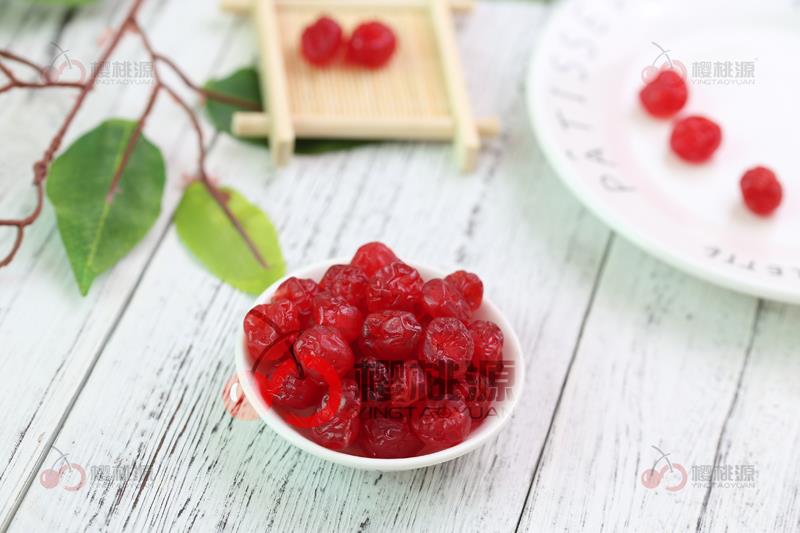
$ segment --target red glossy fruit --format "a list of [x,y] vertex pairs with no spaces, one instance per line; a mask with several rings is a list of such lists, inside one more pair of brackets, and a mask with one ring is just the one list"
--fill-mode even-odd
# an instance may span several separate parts
[[391,364],[390,392],[390,402],[393,407],[404,407],[409,406],[425,398],[427,389],[425,372],[417,361],[405,361],[401,364]]
[[301,38],[301,52],[304,58],[313,65],[320,66],[324,66],[331,63],[336,57],[343,43],[343,35],[341,27],[332,19],[326,16],[318,18],[313,24],[306,27],[303,32]]
[[324,387],[307,377],[303,379],[298,378],[296,373],[290,373],[279,384],[275,384],[257,374],[256,375],[261,394],[273,405],[289,409],[303,409],[319,405],[321,399],[325,391]]
[[424,284],[422,290],[422,308],[430,317],[453,317],[465,322],[469,321],[471,314],[471,308],[459,289],[455,286],[441,279],[432,279]]
[[359,267],[351,265],[334,265],[328,269],[319,283],[320,289],[343,298],[353,305],[362,310],[365,306],[365,300],[368,284],[368,279],[364,272]]
[[421,359],[425,364],[430,365],[432,371],[447,378],[459,378],[464,376],[473,357],[474,347],[472,336],[462,322],[454,318],[444,317],[433,319],[426,328],[422,344]]
[[415,312],[421,296],[423,282],[417,270],[403,262],[396,262],[382,268],[370,278],[366,296],[367,307],[370,313],[386,310],[397,310]]
[[380,68],[390,60],[397,46],[397,39],[391,28],[379,21],[370,21],[358,25],[353,32],[348,43],[347,58],[352,62],[368,68]]
[[388,417],[382,416],[369,417],[367,412],[361,416],[361,427],[359,443],[369,457],[382,458],[396,458],[411,457],[417,454],[423,447],[422,441],[414,434],[406,417],[401,415]]
[[462,381],[457,381],[453,388],[453,392],[456,396],[464,401],[467,407],[471,420],[472,430],[484,421],[486,417],[492,413],[493,392],[490,388],[487,378],[474,372],[468,372]]
[[483,284],[481,280],[476,274],[461,270],[459,270],[445,277],[445,280],[457,288],[462,294],[468,303],[472,311],[476,311],[481,306],[483,294]]
[[[355,442],[358,436],[360,428],[359,414],[361,407],[358,385],[351,378],[344,378],[342,384],[342,399],[338,410],[330,420],[311,429],[310,433],[313,440],[319,444],[328,448],[338,450],[346,448]],[[327,405],[329,393],[325,393],[322,400],[322,405]]]
[[317,283],[313,280],[290,277],[280,285],[273,295],[273,302],[283,300],[287,300],[292,302],[299,315],[302,328],[311,326],[311,318],[312,302],[314,297],[319,291]]
[[299,332],[300,326],[299,316],[293,304],[286,300],[267,304],[257,305],[248,312],[244,320],[244,329],[248,353],[254,361],[273,361],[286,354]]
[[353,341],[360,335],[364,318],[359,309],[340,296],[335,296],[326,292],[315,295],[313,300],[312,313],[312,320],[314,324],[333,327],[339,331],[342,336],[348,343]]
[[382,362],[372,357],[368,357],[357,361],[354,366],[354,377],[359,386],[362,403],[367,405],[374,406],[382,404],[390,399],[390,373],[388,367]]
[[674,70],[663,70],[639,92],[640,102],[651,116],[663,118],[672,116],[682,109],[688,98],[688,89],[684,78]]
[[353,369],[354,361],[354,356],[351,348],[336,329],[326,326],[315,326],[304,331],[297,339],[294,344],[294,352],[302,367],[307,370],[308,376],[318,383],[324,383],[324,377],[317,371],[308,367],[309,362],[313,359],[322,359],[331,365],[339,376],[344,376]]
[[415,404],[411,420],[411,427],[415,434],[427,445],[437,450],[453,446],[465,440],[471,429],[471,421],[467,407],[464,401],[458,398],[439,400],[425,400]]
[[774,172],[767,168],[762,166],[758,166],[747,171],[742,177],[740,181],[740,187],[744,202],[751,211],[756,214],[762,216],[766,216],[772,213],[781,204],[783,196],[783,189]]
[[477,368],[482,371],[497,367],[502,361],[504,338],[502,331],[497,325],[490,321],[476,320],[469,327],[474,346],[473,365]]
[[378,242],[370,242],[359,247],[352,259],[351,264],[361,268],[368,277],[372,277],[377,271],[386,266],[399,260],[392,250],[382,243]]
[[359,344],[364,353],[382,360],[397,360],[406,359],[414,355],[414,351],[422,336],[422,327],[413,314],[405,311],[388,310],[368,315],[363,323],[362,332]]
[[702,116],[691,116],[676,122],[670,140],[670,144],[674,152],[685,161],[693,163],[700,163],[708,160],[721,144],[722,134],[721,128],[714,122]]

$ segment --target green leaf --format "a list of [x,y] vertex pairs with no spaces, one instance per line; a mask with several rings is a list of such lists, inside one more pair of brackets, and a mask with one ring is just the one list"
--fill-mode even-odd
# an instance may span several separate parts
[[179,238],[197,259],[212,273],[225,282],[247,293],[258,294],[285,274],[285,265],[276,230],[264,212],[237,192],[229,188],[221,189],[227,197],[227,205],[258,249],[268,268],[263,268],[225,213],[201,182],[194,181],[186,190],[175,214],[175,223]]
[[[252,102],[263,108],[258,71],[253,67],[239,69],[225,78],[208,81],[205,85],[205,89]],[[364,140],[312,139],[297,139],[295,145],[295,152],[301,154],[316,154],[349,149],[375,142]],[[211,99],[206,99],[206,109],[211,121],[218,130],[232,135],[231,127],[233,114],[238,111],[252,111],[234,105],[218,102]],[[240,139],[247,142],[263,145],[268,145],[268,139]]]
[[81,293],[86,295],[94,279],[122,259],[146,234],[159,216],[165,180],[165,165],[160,151],[143,136],[139,137],[124,169],[113,198],[108,197],[112,181],[136,126],[136,122],[118,119],[106,121],[81,137],[53,162],[47,180],[47,195],[55,210],[58,228]]

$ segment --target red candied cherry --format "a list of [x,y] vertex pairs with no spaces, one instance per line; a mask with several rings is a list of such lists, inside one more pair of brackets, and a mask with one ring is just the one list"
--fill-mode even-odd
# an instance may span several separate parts
[[410,360],[396,365],[392,365],[390,383],[390,402],[393,407],[407,407],[426,397],[426,378],[424,370],[417,361]]
[[640,91],[639,96],[641,103],[650,115],[660,118],[670,117],[682,109],[688,99],[688,89],[684,78],[674,70],[669,69],[662,71]]
[[364,353],[385,360],[401,360],[411,357],[422,336],[422,327],[412,313],[404,311],[388,310],[369,314],[363,322],[361,337],[359,344]]
[[352,259],[351,264],[357,266],[363,270],[368,277],[372,277],[377,271],[386,266],[399,260],[392,250],[384,244],[380,242],[370,242],[359,247]]
[[257,305],[248,312],[244,320],[244,328],[248,353],[255,360],[273,361],[286,354],[299,332],[300,326],[299,316],[293,304],[289,301],[280,301],[272,303]]
[[328,269],[319,283],[320,290],[331,292],[333,295],[342,297],[351,304],[362,310],[365,306],[365,300],[368,284],[368,279],[364,272],[359,267],[351,265],[333,265]]
[[751,211],[760,216],[766,216],[772,213],[782,202],[783,192],[781,184],[778,180],[774,172],[767,168],[762,166],[758,166],[747,171],[742,177],[740,181],[740,187],[743,198],[746,205]]
[[491,413],[493,395],[486,377],[474,372],[468,372],[465,376],[463,380],[456,382],[453,387],[453,394],[464,401],[467,407],[472,423],[473,429],[483,422],[487,416]]
[[421,348],[421,360],[426,364],[431,366],[433,371],[447,377],[460,378],[465,374],[473,357],[474,351],[474,344],[471,334],[460,320],[450,317],[434,318],[426,328]]
[[373,406],[381,404],[390,398],[389,382],[390,376],[390,372],[387,366],[383,362],[371,357],[367,357],[356,362],[354,366],[354,377],[359,386],[362,403]]
[[312,303],[314,296],[320,291],[317,284],[314,280],[291,277],[282,283],[277,289],[272,298],[273,302],[283,300],[287,300],[292,302],[300,316],[301,326],[308,327],[311,323],[311,317]]
[[[311,359],[323,359],[333,367],[339,376],[344,376],[353,368],[354,356],[351,348],[336,329],[326,326],[315,326],[304,331],[297,339],[294,344],[294,352],[301,366],[306,369]],[[319,383],[324,383],[324,379],[321,373],[309,367],[307,371],[310,378]]]
[[341,26],[328,16],[322,16],[313,23],[305,28],[301,37],[301,51],[304,58],[313,65],[320,66],[324,66],[332,62],[337,55],[344,41]]
[[386,25],[377,21],[368,21],[357,26],[353,32],[348,43],[347,58],[351,61],[365,67],[374,69],[382,67],[389,61],[395,50],[397,42],[394,32]]
[[424,400],[415,404],[411,419],[411,427],[415,434],[427,445],[438,450],[448,448],[465,440],[471,429],[471,421],[467,406],[463,400],[455,397],[438,400]]
[[395,416],[368,416],[370,412],[366,412],[361,415],[361,427],[359,443],[369,457],[380,458],[401,458],[414,456],[423,448],[423,442],[415,435],[410,426],[408,418],[399,413]]
[[674,152],[685,161],[693,163],[700,163],[709,159],[721,144],[722,134],[721,128],[714,122],[702,116],[691,116],[678,121],[675,125],[671,135],[670,144]]
[[[359,413],[361,409],[361,404],[358,385],[350,378],[344,378],[342,382],[342,399],[338,410],[331,419],[311,429],[310,436],[315,442],[330,449],[339,450],[346,448],[355,442],[359,434],[360,426]],[[322,405],[327,405],[329,397],[327,391],[322,400]]]
[[325,390],[323,386],[307,377],[300,379],[295,372],[287,374],[280,384],[276,384],[261,374],[255,374],[261,393],[271,405],[289,409],[303,409],[319,405],[320,401]]
[[424,284],[422,290],[422,308],[430,317],[453,317],[465,322],[469,321],[471,314],[471,308],[459,289],[442,279],[432,279]]
[[483,284],[481,280],[476,274],[462,270],[459,270],[445,277],[445,280],[457,288],[462,294],[468,303],[472,311],[476,311],[480,306],[482,302],[483,292]]
[[423,281],[418,271],[412,267],[402,262],[395,262],[380,269],[370,278],[366,296],[367,307],[370,313],[386,310],[397,310],[415,312],[422,291]]
[[493,366],[495,367],[502,363],[504,338],[502,331],[496,324],[490,321],[477,320],[470,324],[469,329],[472,336],[474,347],[474,352],[472,361],[474,366],[482,371]]
[[312,315],[312,319],[314,324],[332,327],[338,330],[344,339],[349,343],[355,340],[360,335],[364,318],[360,310],[342,297],[323,292],[315,296],[313,300]]

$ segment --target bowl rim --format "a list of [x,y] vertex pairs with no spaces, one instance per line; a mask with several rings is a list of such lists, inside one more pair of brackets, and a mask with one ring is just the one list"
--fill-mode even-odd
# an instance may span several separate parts
[[[263,400],[248,366],[243,323],[243,317],[239,322],[235,336],[235,360],[237,377],[247,400],[262,420],[276,433],[291,444],[314,456],[345,466],[358,469],[382,471],[403,471],[430,466],[454,459],[478,448],[497,435],[511,417],[521,397],[525,382],[525,362],[519,339],[504,314],[484,295],[481,309],[502,329],[504,336],[504,358],[513,359],[515,366],[514,382],[509,392],[510,397],[503,401],[496,417],[489,417],[461,443],[449,448],[421,456],[391,459],[363,457],[329,449],[312,441],[295,430]],[[279,285],[291,277],[319,279],[326,268],[336,264],[349,264],[350,258],[338,257],[312,263],[288,273],[273,283],[259,295],[248,309],[269,301]],[[444,271],[416,262],[406,262],[419,271],[423,278],[444,277]]]

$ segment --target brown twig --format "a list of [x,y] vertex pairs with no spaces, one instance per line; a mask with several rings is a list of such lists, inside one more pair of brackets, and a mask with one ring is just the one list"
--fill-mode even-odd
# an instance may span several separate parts
[[37,71],[37,72],[42,78],[44,82],[50,81],[47,69],[44,68],[27,59],[9,51],[0,50],[0,56],[12,61],[16,62],[29,67]]
[[206,153],[202,130],[198,120],[191,108],[170,86],[163,85],[164,89],[173,99],[186,113],[196,133],[198,145],[198,168],[199,178],[214,200],[219,204],[226,216],[243,239],[253,255],[263,268],[269,267],[255,244],[228,205],[228,199],[225,193],[212,183],[205,169]]
[[[15,88],[36,89],[62,87],[76,88],[80,91],[73,105],[39,161],[33,165],[33,184],[36,190],[36,204],[32,212],[24,218],[0,220],[0,226],[16,227],[16,236],[10,252],[0,260],[0,269],[13,260],[21,246],[26,227],[35,222],[42,210],[44,199],[43,185],[50,166],[69,128],[87,96],[95,86],[101,69],[94,69],[86,83],[52,81],[49,76],[48,70],[25,58],[9,51],[0,50],[0,57],[32,68],[42,77],[42,82],[25,82],[18,79],[10,68],[0,62],[0,70],[9,80],[7,84],[0,86],[0,94]],[[228,205],[227,195],[211,182],[205,169],[206,153],[202,130],[194,111],[173,89],[163,83],[155,67],[153,71],[155,83],[144,110],[138,119],[136,128],[129,139],[121,160],[115,171],[106,199],[108,203],[112,202],[122,175],[141,135],[146,121],[153,109],[158,96],[162,90],[168,93],[177,104],[186,112],[197,135],[198,149],[198,171],[200,180],[223,211],[261,266],[267,268],[267,264],[255,244]],[[136,18],[144,0],[133,0],[130,9],[116,30],[97,64],[102,65],[108,61],[125,34],[129,31],[137,33],[154,64],[163,63],[172,69],[188,87],[206,98],[249,109],[259,109],[258,104],[205,89],[192,82],[186,74],[170,59],[155,51]]]

